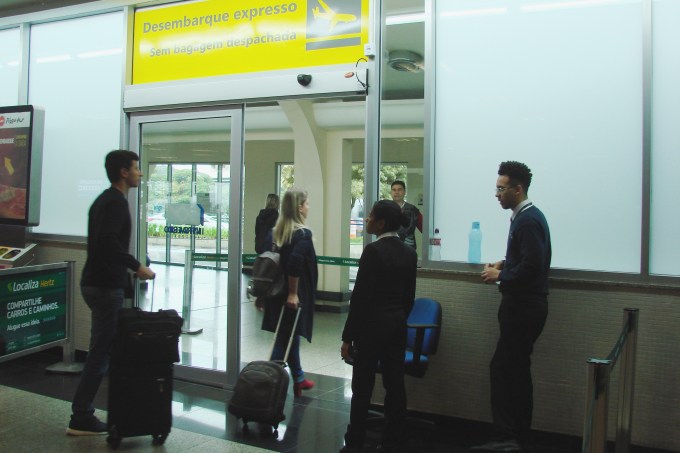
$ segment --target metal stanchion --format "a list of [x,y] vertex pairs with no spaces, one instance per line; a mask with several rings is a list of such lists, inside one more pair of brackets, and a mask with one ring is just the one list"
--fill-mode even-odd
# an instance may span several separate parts
[[586,395],[586,412],[584,423],[582,453],[606,453],[608,398],[610,375],[619,358],[621,359],[618,404],[618,411],[616,423],[616,453],[628,453],[630,445],[634,387],[635,366],[639,310],[627,308],[624,312],[623,328],[618,341],[606,359],[588,359],[588,387]]
[[191,307],[192,289],[193,267],[193,250],[185,250],[184,286],[183,298],[182,317],[184,321],[183,325],[182,334],[195,335],[203,332],[203,328],[195,329],[191,329]]
[[583,431],[589,435],[584,435],[582,453],[606,453],[608,410],[609,379],[611,368],[611,360],[591,359],[588,360],[588,386],[586,402],[586,411],[590,410],[590,414],[587,413]]
[[84,364],[75,361],[75,346],[73,336],[73,328],[75,324],[75,261],[68,261],[67,272],[68,277],[67,290],[67,295],[66,299],[68,306],[68,314],[66,330],[66,335],[69,341],[62,347],[63,355],[63,361],[47,367],[46,372],[62,374],[79,374],[83,371]]
[[630,447],[635,373],[636,353],[639,310],[627,308],[624,312],[624,325],[628,325],[627,335],[626,340],[621,352],[621,363],[619,389],[618,411],[616,433],[616,453],[628,453]]

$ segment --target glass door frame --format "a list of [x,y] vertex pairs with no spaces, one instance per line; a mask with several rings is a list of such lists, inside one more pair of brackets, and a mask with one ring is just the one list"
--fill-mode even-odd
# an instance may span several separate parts
[[[146,123],[150,123],[227,117],[231,117],[230,166],[230,186],[238,190],[230,190],[229,199],[229,217],[233,219],[242,219],[243,203],[243,182],[244,170],[243,166],[244,144],[244,104],[234,105],[170,109],[161,111],[135,112],[129,113],[129,149],[139,154],[142,160],[141,150],[142,126]],[[230,222],[228,245],[229,249],[228,266],[234,272],[228,272],[227,308],[226,363],[226,371],[213,370],[181,365],[175,365],[175,377],[193,382],[230,389],[235,385],[240,370],[241,306],[242,232],[241,222]],[[138,190],[136,199],[130,200],[130,207],[133,223],[131,242],[137,252],[137,256],[143,256],[140,250],[140,227],[144,222],[145,212],[140,211],[142,191]]]

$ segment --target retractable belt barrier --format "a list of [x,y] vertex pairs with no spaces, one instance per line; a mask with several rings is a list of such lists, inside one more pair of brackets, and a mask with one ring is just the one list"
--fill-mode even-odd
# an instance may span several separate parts
[[[359,266],[359,259],[353,258],[336,257],[328,256],[317,256],[317,264],[343,266]],[[190,259],[194,262],[228,262],[228,254],[208,253],[193,253]],[[243,264],[253,264],[258,254],[242,254],[242,260]]]
[[630,447],[633,401],[638,320],[639,310],[635,308],[626,308],[624,312],[623,327],[618,340],[606,359],[588,358],[588,382],[586,396],[586,406],[583,436],[582,453],[606,453],[608,409],[608,397],[611,373],[619,359],[621,360],[619,385],[618,410],[616,428],[616,453],[628,453]]
[[[190,250],[185,250],[184,285],[182,316],[184,323],[182,333],[192,335],[201,333],[203,329],[191,329],[191,310],[192,284],[194,263],[199,262],[213,262],[222,263],[228,261],[228,254],[214,253],[196,253]],[[359,266],[359,259],[351,258],[324,256],[317,256],[317,263],[321,265],[328,265],[354,267]],[[243,264],[253,264],[258,254],[242,254],[242,260]]]

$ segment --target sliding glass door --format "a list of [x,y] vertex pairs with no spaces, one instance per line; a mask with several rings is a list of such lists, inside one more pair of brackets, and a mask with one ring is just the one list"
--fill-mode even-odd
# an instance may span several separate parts
[[140,164],[144,177],[134,209],[137,222],[136,239],[140,258],[149,260],[157,276],[155,281],[140,285],[138,304],[146,310],[175,309],[184,317],[184,331],[180,339],[181,361],[176,370],[176,375],[193,381],[226,387],[234,383],[239,370],[239,333],[241,273],[241,224],[228,219],[241,217],[242,143],[242,107],[233,108],[211,108],[178,110],[160,113],[136,113],[131,115],[130,147],[140,154]]

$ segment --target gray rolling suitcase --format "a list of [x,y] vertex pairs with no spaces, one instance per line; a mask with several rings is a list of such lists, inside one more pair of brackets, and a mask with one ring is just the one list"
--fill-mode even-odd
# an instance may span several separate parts
[[[283,411],[287,395],[290,378],[285,368],[292,341],[300,314],[302,308],[298,307],[296,311],[291,334],[283,361],[254,361],[247,364],[240,373],[231,399],[228,408],[229,412],[242,420],[244,432],[248,430],[247,423],[251,421],[271,425],[276,432],[279,423],[285,419]],[[269,356],[270,357],[287,308],[283,306]]]

